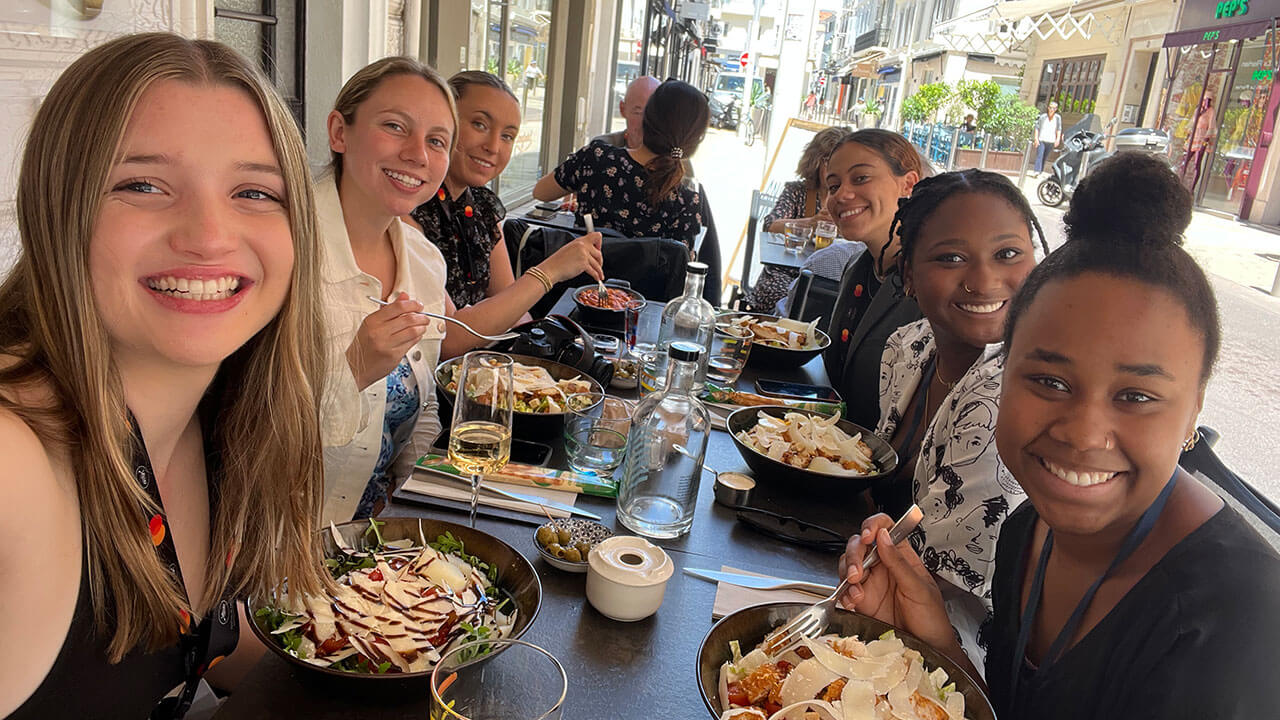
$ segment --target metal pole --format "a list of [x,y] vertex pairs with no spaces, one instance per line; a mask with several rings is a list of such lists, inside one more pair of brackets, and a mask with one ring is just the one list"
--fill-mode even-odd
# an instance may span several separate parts
[[949,155],[947,163],[947,167],[949,171],[955,169],[955,157],[957,152],[958,140],[960,132],[960,127],[958,126],[954,129],[953,133]]
[[1029,163],[1032,149],[1035,144],[1034,140],[1029,140],[1025,151],[1024,152],[1024,157],[1018,180],[1018,186],[1021,188],[1025,180],[1027,172],[1027,168]]
[[991,137],[989,132],[984,132],[983,135],[980,161],[979,165],[982,169],[986,169],[987,165],[988,151],[988,147],[991,141]]

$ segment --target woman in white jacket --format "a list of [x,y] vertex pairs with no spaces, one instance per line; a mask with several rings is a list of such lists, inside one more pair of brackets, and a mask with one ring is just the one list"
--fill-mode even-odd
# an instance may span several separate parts
[[[443,324],[415,311],[446,312],[446,263],[438,250],[416,229],[399,220],[434,193],[445,177],[456,132],[456,111],[450,88],[439,74],[413,59],[391,56],[357,71],[341,90],[326,123],[333,167],[316,180],[319,231],[324,249],[323,274],[332,374],[322,409],[326,482],[323,520],[339,522],[379,513],[395,483],[410,475],[415,460],[428,450],[440,430],[433,379],[444,331]],[[371,297],[390,303],[381,307]]]

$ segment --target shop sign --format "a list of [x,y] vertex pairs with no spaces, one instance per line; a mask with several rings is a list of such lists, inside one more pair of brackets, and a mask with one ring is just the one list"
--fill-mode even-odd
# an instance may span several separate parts
[[1223,0],[1217,3],[1215,14],[1215,19],[1221,19],[1242,16],[1246,15],[1249,10],[1249,0]]
[[1252,77],[1253,81],[1258,82],[1271,82],[1274,75],[1274,71],[1269,69],[1263,70],[1260,69],[1253,72]]
[[[1258,21],[1280,16],[1280,0],[1186,0],[1178,27],[1178,31],[1198,30],[1206,33],[1225,26],[1248,21]],[[1205,37],[1204,42],[1212,42],[1216,39]]]

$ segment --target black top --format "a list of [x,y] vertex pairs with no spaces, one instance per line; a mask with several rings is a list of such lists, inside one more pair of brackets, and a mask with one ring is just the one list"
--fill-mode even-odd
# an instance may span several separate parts
[[1077,645],[1065,651],[1037,683],[1024,659],[1020,690],[1020,708],[1015,708],[1008,687],[1021,612],[1021,590],[1037,515],[1030,502],[1024,502],[1003,524],[997,546],[993,591],[994,615],[986,667],[993,707],[1001,720],[1077,720],[1081,718],[1250,719],[1280,716],[1280,697],[1273,686],[1280,657],[1280,618],[1275,605],[1280,595],[1280,556],[1231,508],[1227,506],[1172,548]]
[[501,238],[500,224],[506,214],[506,209],[495,193],[484,187],[467,188],[457,199],[449,198],[446,188],[442,186],[432,198],[412,211],[411,216],[422,228],[427,239],[437,246],[446,260],[447,268],[446,288],[455,306],[460,308],[477,303],[486,298],[491,274],[490,254]]
[[879,393],[882,356],[888,337],[900,327],[916,321],[923,317],[914,298],[905,296],[898,273],[892,269],[882,283],[874,273],[875,259],[869,251],[856,256],[845,268],[828,332],[832,343],[824,353],[824,360],[831,383],[846,401],[847,419],[868,429],[875,429],[880,419]]
[[649,205],[646,185],[649,175],[648,171],[634,160],[627,150],[602,143],[593,143],[574,152],[554,170],[554,178],[561,187],[576,194],[578,205],[576,219],[579,226],[583,225],[583,214],[592,213],[595,226],[611,228],[629,237],[660,237],[677,239],[691,248],[703,224],[703,205],[699,192],[679,184],[656,208]]
[[[80,585],[73,617],[62,646],[51,669],[36,690],[8,720],[58,718],[107,718],[164,720],[182,717],[187,711],[200,677],[213,665],[232,653],[238,641],[238,618],[234,600],[224,596],[194,628],[184,612],[178,644],[150,653],[136,648],[116,664],[109,663],[107,650],[113,629],[96,625],[89,583],[87,541],[82,552]],[[146,525],[160,560],[168,566],[179,588],[183,582],[171,531],[140,430],[130,414],[133,433],[133,462],[135,479],[161,511],[155,514],[143,508],[138,515],[139,524]],[[219,501],[220,458],[212,450],[212,394],[201,404],[211,515]],[[186,682],[183,693],[162,701],[167,692]]]

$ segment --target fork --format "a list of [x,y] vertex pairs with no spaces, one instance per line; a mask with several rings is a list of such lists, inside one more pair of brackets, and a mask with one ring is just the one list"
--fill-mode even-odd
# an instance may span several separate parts
[[[814,604],[794,617],[785,625],[774,631],[765,642],[765,651],[768,656],[775,657],[795,647],[805,639],[818,638],[828,627],[838,599],[850,585],[846,576],[829,597]],[[913,504],[888,532],[894,546],[906,538],[922,520],[923,514],[919,506]],[[861,564],[864,573],[880,560],[874,543]]]
[[[494,336],[484,334],[475,330],[466,323],[455,318],[440,314],[422,311],[413,311],[417,314],[457,324],[469,333],[481,339],[492,342],[502,341],[516,338],[520,336],[520,333],[509,332]],[[391,303],[381,300],[374,296],[367,296],[368,299],[380,305],[385,306]]]
[[[597,292],[598,298],[602,304],[607,304],[608,296],[606,288],[602,280],[598,280]],[[593,215],[590,213],[585,213],[583,216],[584,223],[588,233],[594,232],[594,226]]]

